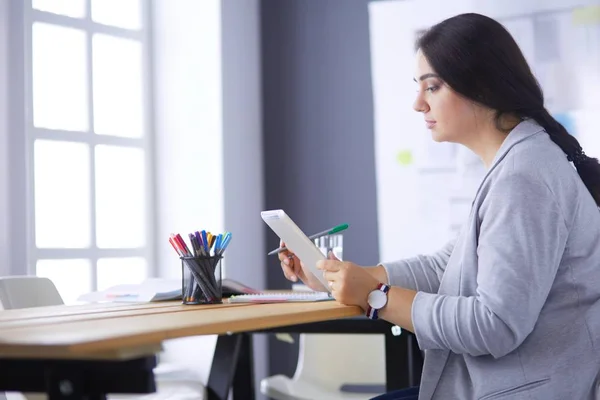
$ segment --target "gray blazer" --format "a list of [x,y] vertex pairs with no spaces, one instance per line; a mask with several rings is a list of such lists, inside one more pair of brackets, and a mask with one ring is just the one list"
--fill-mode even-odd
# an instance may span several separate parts
[[426,352],[419,399],[551,399],[562,400],[597,399],[600,365],[600,212],[589,192],[563,152],[537,123],[527,120],[518,125],[506,138],[476,193],[470,215],[459,235],[436,254],[383,264],[392,285],[418,290],[412,309],[412,317],[419,346]]

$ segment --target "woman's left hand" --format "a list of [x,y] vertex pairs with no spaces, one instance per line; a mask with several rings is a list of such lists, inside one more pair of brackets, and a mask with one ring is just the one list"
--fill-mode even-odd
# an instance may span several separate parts
[[329,259],[317,262],[317,268],[323,271],[323,275],[328,282],[333,296],[338,302],[348,305],[358,305],[364,310],[368,308],[367,300],[369,293],[376,288],[379,283],[372,274],[368,272],[362,267],[353,263],[338,260],[331,252],[328,258]]

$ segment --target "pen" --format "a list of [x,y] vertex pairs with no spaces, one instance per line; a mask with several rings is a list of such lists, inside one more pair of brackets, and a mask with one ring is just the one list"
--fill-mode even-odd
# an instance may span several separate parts
[[[309,236],[309,239],[313,240],[319,237],[327,235],[331,235],[342,231],[347,229],[350,226],[347,224],[342,224],[334,227],[328,230],[323,231]],[[280,247],[268,253],[268,255],[271,255],[276,254],[282,251],[286,250],[286,247]]]
[[189,237],[193,252],[194,257],[199,257],[201,254],[200,246],[196,239],[196,237],[193,233],[189,233]]

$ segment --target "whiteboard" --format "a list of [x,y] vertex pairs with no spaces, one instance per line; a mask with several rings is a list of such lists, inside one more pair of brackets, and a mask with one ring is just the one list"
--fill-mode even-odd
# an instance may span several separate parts
[[[548,110],[577,137],[587,154],[600,157],[600,139],[594,123],[594,111],[600,109],[600,0],[531,0],[527,1],[467,0],[441,1],[435,0],[402,0],[398,1],[378,1],[369,3],[371,61],[373,88],[378,230],[381,261],[390,261],[438,250],[456,233],[469,214],[472,199],[485,172],[484,167],[474,154],[458,145],[434,142],[424,126],[421,115],[411,109],[416,95],[413,79],[414,61],[414,43],[417,33],[446,18],[465,12],[477,12],[499,20],[509,30],[521,47],[544,91]],[[547,31],[556,33],[553,40],[547,40]]]

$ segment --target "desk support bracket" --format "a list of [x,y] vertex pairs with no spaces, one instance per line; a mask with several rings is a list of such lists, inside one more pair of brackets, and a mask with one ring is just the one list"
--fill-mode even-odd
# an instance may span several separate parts
[[106,400],[106,394],[113,393],[152,393],[156,391],[153,369],[156,365],[156,356],[147,356],[140,358],[122,361],[22,359],[0,359],[0,391],[11,391],[39,393],[47,393],[49,400],[73,400],[77,399],[92,400]]
[[218,337],[207,388],[208,400],[227,400],[230,390],[233,389],[233,400],[239,400],[245,399],[250,400],[255,400],[254,383],[254,377],[252,361],[253,354],[252,337],[250,333],[234,333],[236,334],[222,335]]
[[208,395],[208,400],[228,400],[229,391],[233,388],[233,396],[234,400],[242,399],[255,400],[254,377],[252,362],[252,333],[307,333],[356,334],[381,334],[385,335],[386,391],[396,390],[418,385],[423,364],[422,357],[414,335],[408,332],[402,332],[399,336],[393,325],[383,320],[374,321],[369,319],[360,317],[317,322],[272,328],[251,332],[222,335],[218,337],[211,370],[207,387]]

